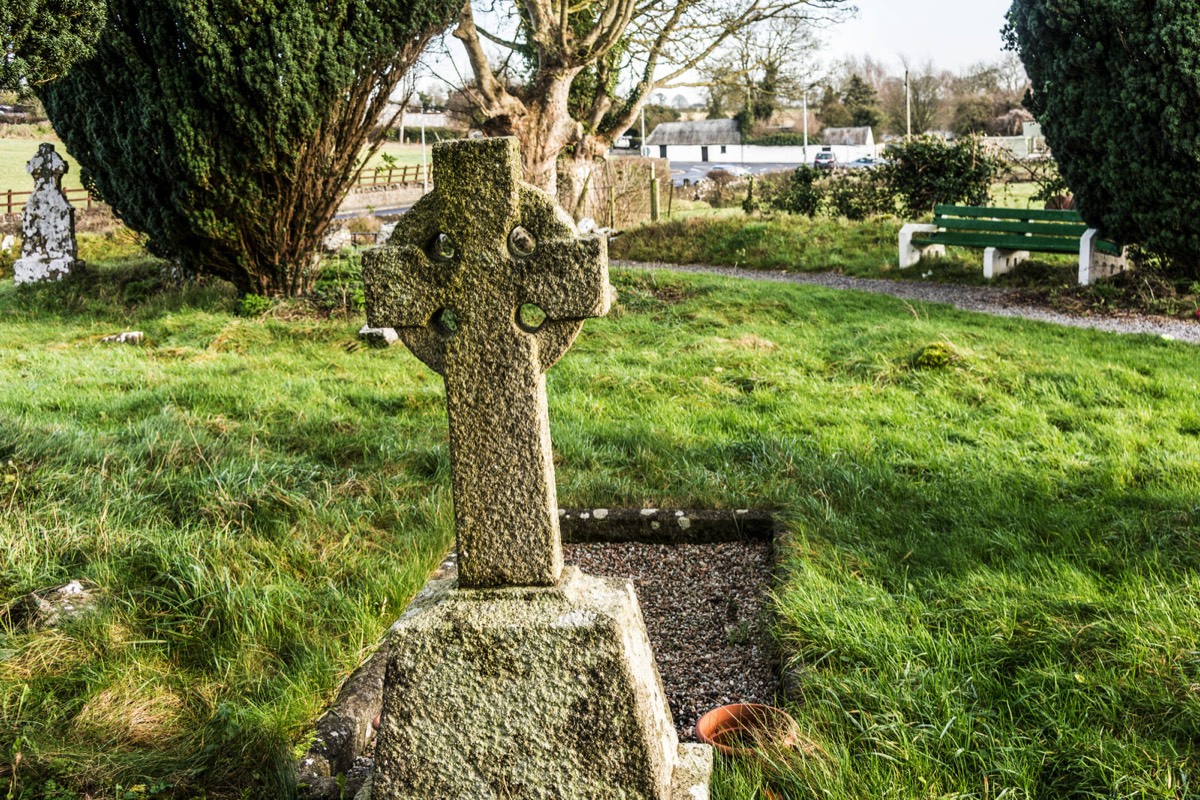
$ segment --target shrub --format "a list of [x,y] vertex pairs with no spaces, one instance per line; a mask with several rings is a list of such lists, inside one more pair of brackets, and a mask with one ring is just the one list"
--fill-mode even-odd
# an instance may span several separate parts
[[783,188],[772,202],[774,208],[781,211],[815,217],[822,206],[822,192],[817,184],[821,174],[810,165],[800,165],[792,172]]
[[822,182],[826,201],[826,210],[832,216],[840,216],[857,222],[876,216],[894,215],[896,209],[896,200],[883,172],[876,168],[837,172]]
[[238,309],[238,315],[245,317],[259,317],[267,313],[273,307],[273,301],[269,298],[254,294],[246,294],[240,298]]
[[999,158],[987,152],[978,138],[970,136],[950,143],[933,136],[923,136],[891,145],[887,151],[888,163],[879,168],[892,194],[898,197],[908,214],[915,215],[929,214],[937,204],[985,205],[988,199],[991,186],[1001,171],[1002,164]]
[[1026,104],[1038,118],[1085,220],[1119,243],[1140,243],[1185,265],[1192,275],[1200,274],[1200,122],[1200,8],[1196,0],[1163,0],[1153,3],[1136,3],[1125,0],[1015,0],[1008,13],[1008,48],[1018,51],[1033,85]]

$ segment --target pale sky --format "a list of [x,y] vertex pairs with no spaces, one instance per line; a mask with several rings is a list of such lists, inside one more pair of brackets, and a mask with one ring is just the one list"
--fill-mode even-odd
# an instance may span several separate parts
[[846,56],[868,55],[887,63],[898,62],[900,55],[907,55],[920,63],[929,57],[939,68],[956,69],[983,61],[997,61],[1004,53],[1001,32],[1011,0],[852,0],[860,8],[857,18],[833,27],[825,35],[828,45],[823,55],[826,60],[835,61]]

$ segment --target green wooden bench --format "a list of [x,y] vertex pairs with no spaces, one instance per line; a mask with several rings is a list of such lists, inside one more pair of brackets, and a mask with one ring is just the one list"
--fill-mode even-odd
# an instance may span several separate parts
[[984,248],[984,276],[989,279],[1008,272],[1030,257],[1031,252],[1079,254],[1079,284],[1088,285],[1098,278],[1111,276],[1128,268],[1124,250],[1111,242],[1100,239],[1096,230],[1089,228],[1076,211],[974,207],[940,205],[935,207],[934,224],[908,224],[901,229],[899,243],[901,268],[908,268],[918,263],[924,255],[944,255],[946,246]]

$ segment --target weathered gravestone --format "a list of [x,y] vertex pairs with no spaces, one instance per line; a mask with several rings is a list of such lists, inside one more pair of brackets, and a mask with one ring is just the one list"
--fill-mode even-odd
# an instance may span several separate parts
[[56,152],[53,144],[42,143],[36,155],[27,163],[27,171],[34,177],[35,187],[24,209],[22,232],[22,256],[14,263],[14,279],[17,284],[57,280],[69,274],[77,263],[77,250],[74,212],[62,188],[62,179],[70,167]]
[[707,797],[708,748],[679,748],[634,591],[629,583],[596,578],[563,568],[544,373],[567,351],[587,318],[607,314],[611,296],[604,239],[577,236],[571,221],[550,197],[520,181],[520,160],[514,138],[449,142],[434,147],[435,190],[406,213],[387,246],[369,255],[363,263],[369,325],[394,328],[415,355],[445,378],[449,417],[459,577],[431,585],[393,628],[371,796],[375,800],[428,800],[432,798],[556,798],[654,800]]

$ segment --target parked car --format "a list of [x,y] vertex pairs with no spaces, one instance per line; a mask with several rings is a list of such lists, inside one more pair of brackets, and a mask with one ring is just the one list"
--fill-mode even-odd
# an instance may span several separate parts
[[835,170],[838,166],[836,154],[831,151],[823,151],[817,153],[813,165],[815,169],[822,170]]
[[885,165],[887,163],[885,159],[874,157],[863,157],[851,162],[846,165],[848,169],[861,169],[865,168],[870,169]]
[[738,177],[743,177],[751,174],[751,169],[740,165],[726,164],[717,164],[712,166],[710,171],[722,171]]

